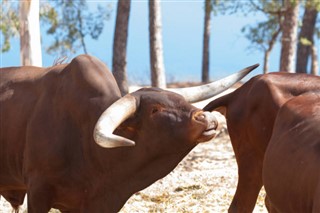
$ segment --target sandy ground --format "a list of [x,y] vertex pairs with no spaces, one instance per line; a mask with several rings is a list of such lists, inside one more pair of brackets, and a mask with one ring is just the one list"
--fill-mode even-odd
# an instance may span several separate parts
[[[228,134],[225,132],[215,139],[206,143],[200,144],[188,154],[184,160],[168,175],[164,178],[158,181],[149,187],[133,195],[127,202],[120,212],[123,213],[169,213],[214,213],[227,212],[235,191],[237,182],[237,167],[234,155]],[[254,212],[267,212],[264,206],[264,190],[261,190]],[[0,213],[11,213],[11,206],[1,198],[0,203]],[[201,109],[209,100],[194,104]],[[21,212],[26,213],[26,203],[21,208]],[[59,211],[51,210],[51,213]]]

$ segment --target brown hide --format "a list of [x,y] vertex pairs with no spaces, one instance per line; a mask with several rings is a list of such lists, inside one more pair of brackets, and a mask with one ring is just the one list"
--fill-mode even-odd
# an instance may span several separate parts
[[271,212],[285,212],[289,213],[300,212],[308,213],[309,212],[320,212],[320,118],[320,90],[316,93],[311,92],[303,94],[292,99],[282,106],[277,116],[274,126],[272,136],[265,154],[263,169],[263,181],[268,197],[269,204],[267,209]]
[[75,58],[68,64],[47,68],[25,67],[1,68],[0,73],[0,194],[16,207],[22,203],[25,193],[28,195],[28,213],[48,212],[51,207],[57,208],[64,212],[87,212],[94,213],[119,211],[129,197],[134,193],[148,186],[169,173],[197,143],[211,139],[215,135],[208,135],[206,131],[209,124],[202,111],[187,103],[182,96],[166,91],[158,89],[143,89],[131,94],[137,99],[139,106],[135,114],[127,120],[116,130],[117,134],[135,141],[136,145],[132,147],[121,147],[110,149],[103,148],[96,144],[93,138],[93,129],[99,117],[105,109],[121,97],[120,92],[112,75],[104,64],[94,57],[83,55]]
[[275,119],[280,107],[289,100],[304,93],[311,91],[320,90],[320,77],[303,74],[294,74],[278,72],[261,75],[252,78],[238,89],[231,93],[215,100],[203,108],[210,111],[218,109],[226,112],[227,125],[238,166],[238,175],[239,175],[237,187],[233,200],[229,208],[229,212],[252,212],[254,208],[258,194],[262,186],[262,170],[264,155],[270,139]]

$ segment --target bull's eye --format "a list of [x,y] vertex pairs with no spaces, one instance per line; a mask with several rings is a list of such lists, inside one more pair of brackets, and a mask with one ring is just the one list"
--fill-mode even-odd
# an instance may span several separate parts
[[188,110],[187,109],[186,107],[181,107],[180,110],[184,112]]
[[160,110],[157,108],[153,108],[151,113],[154,114],[158,112]]

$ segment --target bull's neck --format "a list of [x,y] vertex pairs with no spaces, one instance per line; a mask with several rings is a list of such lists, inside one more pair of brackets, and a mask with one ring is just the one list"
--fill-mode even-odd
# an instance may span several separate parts
[[[164,177],[171,172],[186,155],[190,152],[193,147],[190,148],[179,153],[164,155],[159,155],[159,157],[151,158],[142,158],[136,159],[135,156],[138,156],[132,150],[128,149],[120,154],[120,150],[112,150],[109,154],[116,157],[111,160],[106,160],[105,164],[103,177],[104,181],[100,182],[102,188],[105,188],[105,191],[111,192],[113,196],[107,196],[109,200],[105,201],[115,208],[115,205],[119,205],[115,211],[119,211],[128,199],[135,193],[142,190],[158,180]],[[104,154],[108,155],[108,151]]]

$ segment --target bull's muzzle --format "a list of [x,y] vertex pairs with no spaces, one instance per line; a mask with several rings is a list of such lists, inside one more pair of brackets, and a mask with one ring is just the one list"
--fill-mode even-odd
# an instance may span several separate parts
[[221,113],[214,111],[212,112],[199,112],[194,115],[194,119],[199,122],[204,123],[206,123],[206,128],[203,132],[201,136],[198,141],[198,142],[202,142],[207,141],[218,135],[223,126],[223,123],[225,123],[225,118]]

